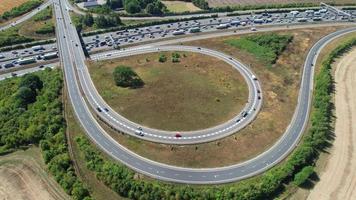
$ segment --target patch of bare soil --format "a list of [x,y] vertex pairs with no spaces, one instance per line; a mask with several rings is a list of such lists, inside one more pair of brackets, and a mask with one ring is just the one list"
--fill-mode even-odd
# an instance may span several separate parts
[[334,199],[347,200],[356,199],[356,150],[354,146],[356,143],[356,125],[355,121],[356,117],[356,87],[354,87],[356,84],[356,48],[349,53],[337,64],[335,74],[335,112],[336,116],[335,131],[335,140],[330,152],[330,157],[328,162],[320,176],[320,180],[309,194],[308,199],[313,200]]
[[51,183],[39,174],[46,172],[42,172],[41,173],[42,169],[31,162],[21,162],[11,160],[11,161],[5,163],[0,166],[0,199],[3,200],[53,200],[66,199],[63,195],[58,193],[53,187]]

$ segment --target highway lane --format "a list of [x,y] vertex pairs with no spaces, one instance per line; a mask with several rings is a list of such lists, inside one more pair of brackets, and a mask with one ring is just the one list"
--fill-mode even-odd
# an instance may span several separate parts
[[[69,95],[76,115],[81,124],[90,138],[104,151],[114,158],[125,164],[129,167],[137,171],[157,179],[181,183],[202,184],[212,184],[229,182],[239,180],[259,174],[273,166],[287,156],[297,143],[303,132],[308,120],[312,90],[312,83],[314,70],[310,63],[315,62],[317,56],[323,46],[332,39],[347,33],[356,31],[356,27],[335,32],[323,38],[312,47],[305,62],[300,93],[298,100],[298,105],[291,124],[286,132],[282,137],[275,145],[265,152],[250,160],[240,164],[218,168],[195,169],[170,166],[152,161],[135,154],[119,144],[115,141],[104,131],[93,117],[80,92],[79,86],[75,77],[74,67],[81,68],[84,66],[78,66],[78,58],[73,58],[80,54],[80,49],[70,42],[69,39],[62,40],[58,40],[63,64],[66,78],[66,83]],[[62,30],[66,35],[74,34],[69,25],[68,20],[70,20],[63,11],[66,23],[59,21],[63,25],[59,25],[57,29]],[[56,15],[60,14],[60,7],[56,5]],[[64,35],[58,34],[59,37]]]
[[0,31],[2,31],[19,24],[29,19],[35,15],[39,12],[43,10],[52,4],[52,0],[49,0],[47,1],[41,5],[30,12],[31,13],[26,14],[15,21],[0,27]]

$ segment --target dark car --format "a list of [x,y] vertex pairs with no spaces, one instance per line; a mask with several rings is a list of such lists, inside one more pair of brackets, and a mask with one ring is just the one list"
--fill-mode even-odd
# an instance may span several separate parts
[[181,134],[178,133],[174,135],[176,136],[174,137],[178,138],[182,137]]
[[102,112],[101,108],[97,107],[97,111],[100,112]]

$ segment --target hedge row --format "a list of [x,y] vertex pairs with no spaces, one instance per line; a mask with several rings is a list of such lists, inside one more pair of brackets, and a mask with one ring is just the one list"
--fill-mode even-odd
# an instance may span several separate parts
[[175,186],[155,181],[150,182],[134,179],[134,173],[126,167],[113,161],[107,160],[96,150],[84,136],[76,138],[77,143],[84,156],[88,168],[96,173],[97,177],[113,190],[122,196],[140,200],[147,199],[202,199],[206,200],[213,199],[244,199],[248,200],[255,199],[269,199],[275,197],[279,192],[283,190],[283,184],[291,183],[292,179],[297,180],[301,178],[299,173],[298,177],[293,177],[305,167],[314,164],[320,152],[327,144],[332,127],[330,125],[332,113],[331,101],[332,87],[331,65],[336,57],[340,56],[352,46],[356,45],[356,38],[344,43],[330,53],[328,57],[323,63],[320,71],[315,80],[315,97],[312,105],[311,126],[300,144],[285,162],[273,168],[262,175],[253,179],[243,181],[238,184],[213,187],[204,187],[194,188],[184,185]]
[[24,3],[17,7],[12,8],[10,11],[8,11],[4,12],[0,17],[0,18],[4,19],[8,19],[17,17],[30,11],[39,6],[43,3],[43,0],[31,0]]
[[14,50],[23,49],[38,45],[51,44],[56,42],[56,39],[48,39],[50,40],[45,40],[39,41],[23,44],[11,46],[0,48],[1,53],[2,52],[5,51],[9,51]]

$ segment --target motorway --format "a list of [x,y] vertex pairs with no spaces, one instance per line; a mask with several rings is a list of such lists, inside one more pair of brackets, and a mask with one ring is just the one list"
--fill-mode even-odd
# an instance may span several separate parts
[[162,180],[182,183],[201,184],[213,184],[230,182],[243,179],[261,173],[270,168],[285,158],[294,148],[297,144],[304,130],[308,120],[312,94],[314,68],[312,64],[315,63],[321,49],[331,40],[347,33],[356,31],[356,27],[340,30],[328,35],[317,42],[309,51],[304,67],[297,107],[290,125],[279,141],[269,149],[255,158],[239,164],[218,168],[209,168],[197,169],[176,167],[152,161],[142,157],[130,151],[115,141],[105,132],[92,115],[91,111],[82,95],[79,85],[81,80],[76,78],[76,71],[80,71],[85,70],[84,55],[75,28],[71,25],[68,11],[66,11],[64,1],[54,0],[57,25],[57,37],[58,47],[65,76],[67,90],[76,116],[90,138],[104,151],[117,160],[123,163],[134,170],[146,175]]

